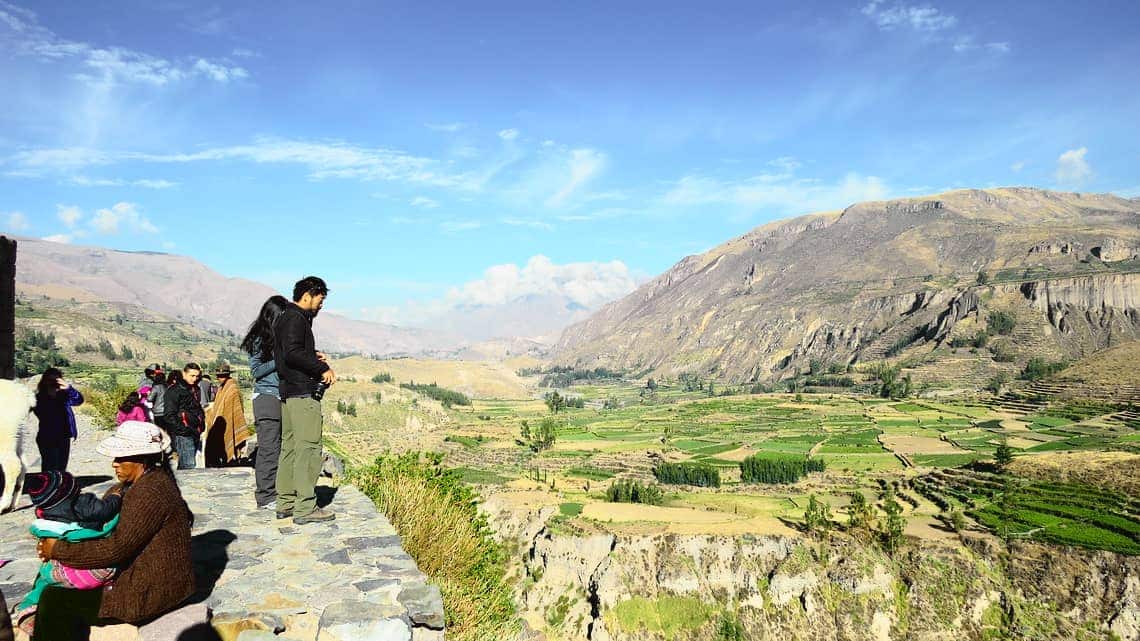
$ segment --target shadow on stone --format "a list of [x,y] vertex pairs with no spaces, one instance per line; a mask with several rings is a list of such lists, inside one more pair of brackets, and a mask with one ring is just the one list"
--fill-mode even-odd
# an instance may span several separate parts
[[197,591],[187,602],[196,603],[203,601],[211,594],[216,583],[224,571],[229,561],[227,546],[237,539],[236,535],[228,530],[216,529],[193,536],[191,543],[191,550]]
[[327,486],[316,486],[315,491],[317,506],[321,508],[325,507],[332,503],[338,488]]
[[223,641],[222,638],[212,626],[206,623],[200,623],[189,628],[183,631],[177,636],[176,641]]

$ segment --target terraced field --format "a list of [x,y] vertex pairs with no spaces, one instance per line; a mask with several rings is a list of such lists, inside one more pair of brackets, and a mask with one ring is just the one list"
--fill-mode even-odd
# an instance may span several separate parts
[[[636,532],[784,532],[802,517],[810,493],[833,508],[836,522],[843,520],[851,492],[861,491],[873,502],[884,483],[897,485],[909,519],[908,535],[946,537],[948,531],[937,521],[942,507],[959,508],[985,528],[1051,541],[1140,553],[1127,522],[1135,513],[1108,511],[1100,521],[1080,510],[1098,510],[1099,491],[1082,485],[1064,490],[1087,501],[1057,502],[1058,491],[1042,481],[1030,481],[1016,518],[993,510],[993,479],[958,467],[991,458],[1003,442],[1012,448],[1018,465],[1067,452],[1126,451],[1140,449],[1140,431],[1130,423],[1129,410],[1098,402],[1043,404],[1034,414],[1016,415],[982,404],[914,399],[901,401],[846,394],[742,394],[715,396],[662,383],[652,393],[639,384],[615,381],[570,387],[561,393],[583,399],[585,407],[552,413],[540,397],[546,390],[531,388],[529,399],[474,399],[472,406],[445,408],[412,392],[360,379],[330,391],[330,399],[356,402],[357,416],[327,416],[327,438],[354,462],[367,461],[381,449],[438,449],[485,493],[546,491],[556,503],[582,506],[559,516],[563,525]],[[664,485],[664,503],[654,509],[606,504],[605,488],[617,478],[657,483],[653,470],[662,462],[705,463],[720,472],[721,488]],[[821,460],[826,468],[794,483],[768,484],[741,483],[741,462],[751,457],[790,457]],[[533,452],[522,437],[524,424],[530,430],[554,420],[556,438],[551,448]]]

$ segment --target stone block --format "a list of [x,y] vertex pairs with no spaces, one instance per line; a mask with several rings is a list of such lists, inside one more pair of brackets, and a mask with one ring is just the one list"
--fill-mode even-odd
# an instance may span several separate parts
[[357,601],[343,601],[329,605],[321,614],[316,641],[412,641],[412,627],[410,622],[398,607],[385,608]]
[[[209,637],[193,636],[195,628],[203,626],[208,628],[209,616],[205,604],[199,603],[185,606],[172,611],[139,628],[138,635],[140,641],[172,641],[186,639],[206,639]],[[200,635],[205,631],[199,631]]]
[[440,630],[444,629],[444,611],[441,594],[438,586],[421,583],[412,583],[403,587],[398,597],[399,602],[406,608],[408,615],[415,625]]

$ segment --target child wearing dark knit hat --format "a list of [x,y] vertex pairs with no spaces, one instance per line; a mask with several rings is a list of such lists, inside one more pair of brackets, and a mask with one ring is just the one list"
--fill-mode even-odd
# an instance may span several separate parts
[[[81,527],[98,531],[121,510],[121,496],[113,493],[102,499],[91,493],[80,493],[74,476],[65,471],[48,471],[26,475],[24,486],[36,510],[36,514],[39,519],[68,524],[74,523]],[[59,529],[55,527],[39,524],[41,529]]]
[[[31,533],[40,538],[62,538],[66,540],[80,540],[107,536],[116,524],[122,500],[118,493],[112,493],[100,498],[91,493],[80,493],[75,477],[66,471],[49,471],[26,475],[24,486],[35,508],[37,518],[31,527]],[[34,617],[40,594],[48,585],[57,585],[68,588],[86,590],[101,588],[111,582],[115,574],[115,568],[78,569],[63,565],[53,560],[43,564],[36,577],[32,590],[16,607],[14,616],[20,628],[31,636],[34,628]]]

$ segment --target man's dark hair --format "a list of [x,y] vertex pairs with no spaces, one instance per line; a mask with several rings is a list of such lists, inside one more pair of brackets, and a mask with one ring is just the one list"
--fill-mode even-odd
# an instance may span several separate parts
[[184,372],[192,370],[196,370],[201,371],[201,368],[198,363],[194,362],[188,362],[183,368]]
[[323,295],[327,295],[329,290],[324,280],[315,276],[307,276],[295,284],[293,291],[293,302],[299,302],[304,294],[308,293],[313,296]]

